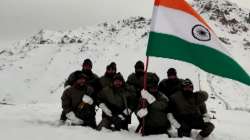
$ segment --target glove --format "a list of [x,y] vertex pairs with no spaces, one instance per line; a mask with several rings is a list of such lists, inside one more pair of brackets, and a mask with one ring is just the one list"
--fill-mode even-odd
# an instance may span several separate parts
[[68,85],[64,87],[65,90],[71,87],[72,86]]
[[121,120],[122,119],[118,117],[120,116],[116,117],[118,116],[114,116],[113,118],[112,116],[112,121],[114,125],[113,127],[117,130],[120,130],[121,129],[123,125],[123,121]]
[[141,93],[142,98],[146,99],[149,104],[151,104],[155,101],[156,101],[155,97],[149,93],[149,92],[143,89],[142,88]]
[[75,116],[75,113],[71,111],[72,112],[67,113],[66,116],[71,122],[73,124],[78,125],[83,124],[83,120],[82,120]]
[[207,123],[211,121],[210,116],[208,113],[204,113],[206,114],[203,114],[203,120],[206,124]]
[[178,122],[174,117],[172,113],[168,113],[167,116],[168,120],[170,121],[171,125],[172,126],[176,129],[179,129],[181,126]]
[[125,120],[125,117],[121,114],[118,115],[118,116],[121,120]]
[[131,114],[132,113],[131,109],[127,108],[123,110],[123,114],[127,115],[127,116]]
[[145,117],[148,113],[148,112],[147,108],[143,108],[141,109],[137,112],[137,116],[141,118]]
[[91,105],[93,104],[93,99],[89,96],[85,94],[82,99],[83,102],[88,104]]
[[107,116],[112,117],[112,113],[110,109],[103,103],[102,103],[100,104],[99,105],[99,106],[102,110]]
[[177,138],[178,136],[178,130],[175,128],[171,126],[167,131],[167,132],[171,137],[172,138]]

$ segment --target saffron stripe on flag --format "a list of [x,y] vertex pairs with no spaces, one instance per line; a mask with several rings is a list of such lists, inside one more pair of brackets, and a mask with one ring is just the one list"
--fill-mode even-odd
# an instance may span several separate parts
[[205,25],[211,30],[211,29],[204,19],[198,14],[197,13],[185,0],[156,0],[155,2],[155,6],[162,6],[164,7],[171,8],[185,12],[195,17],[201,22]]

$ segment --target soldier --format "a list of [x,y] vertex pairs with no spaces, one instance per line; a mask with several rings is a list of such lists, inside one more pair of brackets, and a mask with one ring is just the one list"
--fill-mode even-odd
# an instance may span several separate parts
[[[99,79],[99,78],[96,74],[92,72],[92,61],[89,59],[85,59],[82,65],[82,69],[81,71],[85,76],[86,74],[86,83],[89,87],[93,88],[94,94],[93,92],[93,96],[94,100],[96,100],[96,96],[97,94],[101,89],[101,85]],[[70,74],[64,85],[64,87],[71,86],[73,84],[72,80],[74,76],[72,76],[72,75],[74,72]]]
[[103,89],[102,90],[98,95],[99,103],[100,101],[99,106],[102,110],[103,112],[101,121],[97,128],[99,130],[103,129],[101,127],[105,127],[112,130],[122,130],[120,129],[128,130],[129,117],[135,105],[135,94],[130,92],[126,87],[125,82],[122,75],[118,72],[114,77],[112,82],[112,86],[108,86]]
[[[137,61],[134,67],[135,68],[135,72],[129,75],[126,82],[127,84],[130,88],[130,89],[135,91],[136,95],[136,103],[137,107],[135,108],[138,108],[139,102],[139,100],[141,96],[141,91],[144,87],[144,73],[145,75],[144,68],[144,63],[141,61]],[[142,123],[140,122],[135,132],[138,133],[140,130]],[[155,74],[153,73],[148,72],[147,75],[147,77],[151,77],[149,76]],[[139,121],[142,119],[138,118]]]
[[113,78],[116,73],[116,65],[113,61],[111,64],[107,65],[105,74],[100,78],[100,83],[103,89],[104,88],[108,86],[111,86],[112,84]]
[[99,81],[99,77],[94,73],[93,73],[92,69],[92,65],[93,65],[91,60],[89,59],[85,59],[82,65],[82,69],[83,75],[84,73],[87,77],[87,84],[94,88],[94,92],[96,93],[100,91],[101,87]]
[[162,80],[159,85],[159,91],[161,91],[163,93],[168,97],[172,96],[171,95],[179,90],[181,90],[181,87],[182,79],[179,79],[177,76],[177,74],[176,69],[173,68],[169,68],[167,72],[167,76],[168,78]]
[[182,136],[190,137],[191,133],[190,135],[192,129],[201,129],[200,133],[197,135],[197,139],[202,139],[209,136],[214,129],[214,125],[210,122],[210,118],[207,112],[207,110],[205,102],[208,98],[208,94],[204,91],[201,91],[193,92],[193,86],[192,82],[188,79],[185,79],[182,83],[182,90],[177,92],[172,95],[170,99],[170,103],[171,113],[168,114],[168,117],[173,127],[173,128],[177,129],[179,138],[180,137],[184,137]]
[[143,119],[144,117],[144,125],[142,125],[141,132],[143,135],[162,134],[168,134],[168,130],[171,130],[170,123],[167,117],[168,109],[168,98],[158,90],[158,85],[159,79],[157,75],[156,74],[152,74],[148,76],[147,81],[147,90],[142,89],[141,94],[141,99],[144,103],[139,106],[139,109],[136,114],[139,118]]
[[92,97],[93,95],[93,89],[86,85],[86,82],[87,76],[85,75],[80,71],[77,71],[71,74],[72,85],[66,89],[65,89],[61,98],[63,111],[62,110],[61,120],[64,121],[68,119],[71,123],[71,124],[76,125],[89,126],[93,128],[96,128],[95,111],[95,102]]
[[139,100],[140,96],[140,92],[143,88],[144,84],[144,63],[141,61],[137,61],[134,67],[135,68],[135,72],[129,75],[126,82],[128,85],[134,88],[137,94],[137,97]]

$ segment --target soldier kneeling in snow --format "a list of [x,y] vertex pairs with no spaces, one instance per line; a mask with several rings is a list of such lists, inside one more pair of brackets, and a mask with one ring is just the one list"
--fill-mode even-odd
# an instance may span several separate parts
[[[145,123],[141,125],[141,132],[143,135],[162,134],[169,134],[168,130],[169,131],[171,130],[170,123],[167,117],[167,113],[169,112],[168,105],[168,101],[169,103],[168,97],[163,94],[164,93],[159,92],[158,87],[159,78],[156,74],[152,74],[148,73],[151,75],[148,75],[147,80],[147,90],[142,89],[141,94],[141,96],[139,108],[136,114],[140,118],[140,123]],[[144,121],[141,120],[144,119]]]
[[81,71],[75,71],[71,76],[73,83],[72,81],[72,86],[69,87],[65,89],[61,98],[63,111],[61,116],[61,120],[65,121],[68,120],[72,125],[76,125],[89,126],[93,128],[96,128],[95,111],[95,103],[92,97],[91,97],[93,93],[93,89],[86,85],[86,77],[88,76],[84,75]]
[[210,122],[210,118],[208,114],[207,115],[207,110],[205,102],[208,98],[208,94],[204,91],[201,91],[193,92],[193,86],[192,82],[188,79],[185,79],[182,83],[182,90],[177,92],[170,97],[170,103],[171,113],[168,114],[168,117],[171,123],[172,127],[177,129],[178,131],[178,136],[180,137],[187,136],[185,137],[190,137],[192,128],[193,129],[201,129],[200,133],[197,136],[197,140],[201,140],[204,138],[209,136],[214,129],[214,125]]
[[118,72],[113,78],[112,85],[106,87],[97,95],[98,97],[99,106],[102,110],[102,119],[98,126],[97,125],[97,130],[101,130],[103,126],[104,127],[111,130],[115,131],[123,129],[124,130],[128,130],[128,125],[130,121],[130,116],[135,106],[135,93],[133,93],[126,87],[125,82],[122,75]]

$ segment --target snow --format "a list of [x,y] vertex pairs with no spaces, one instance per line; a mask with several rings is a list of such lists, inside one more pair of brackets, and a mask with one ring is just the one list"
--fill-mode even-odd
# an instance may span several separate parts
[[[134,132],[138,123],[136,121],[134,115],[132,125],[129,126],[129,131],[113,132],[105,129],[99,132],[87,127],[76,126],[60,125],[62,126],[56,125],[58,118],[60,114],[60,104],[55,103],[53,104],[26,104],[10,105],[0,106],[1,111],[0,114],[0,127],[1,135],[1,139],[9,140],[22,139],[34,139],[38,140],[51,139],[51,140],[58,139],[63,140],[72,139],[91,139],[95,140],[104,139],[117,140],[115,139],[126,140],[136,140],[141,139],[145,140],[150,139],[163,140],[167,138],[167,135],[157,135],[145,137],[141,137],[139,134],[135,134]],[[250,134],[248,133],[250,124],[249,120],[250,118],[250,114],[246,112],[236,111],[218,110],[217,119],[212,121],[215,124],[216,128],[209,138],[211,140],[250,140]],[[101,116],[100,109],[97,113],[97,121],[100,121]],[[183,140],[190,140],[190,138],[172,138],[170,139]],[[195,137],[199,131],[194,130],[192,133],[192,137]]]
[[240,7],[250,8],[250,1],[248,0],[229,0],[231,1],[238,4]]
[[250,122],[246,120],[248,120],[250,116],[250,114],[246,112],[234,111],[232,111],[218,110],[217,118],[216,121],[215,126],[216,124],[216,129],[214,133],[213,133],[216,138],[216,139],[231,140],[231,139],[234,140],[239,139],[246,140],[250,138],[250,135],[248,131],[249,130]]
[[[134,133],[135,128],[138,123],[134,115],[129,131],[113,132],[106,130],[100,132],[87,128],[76,126],[57,126],[56,124],[60,116],[61,111],[60,98],[63,91],[63,85],[66,78],[71,72],[81,68],[82,61],[86,58],[93,60],[93,71],[100,76],[104,73],[107,64],[113,61],[117,63],[117,67],[126,79],[128,75],[134,71],[134,65],[137,60],[146,60],[145,54],[147,43],[150,20],[139,17],[132,17],[132,18],[100,24],[94,26],[67,31],[58,31],[42,30],[38,33],[27,39],[17,42],[12,47],[1,47],[0,61],[0,124],[1,139],[7,140],[22,139],[59,139],[63,140],[72,138],[77,139],[119,139],[123,140],[130,139],[166,139],[166,135],[162,135],[142,137]],[[193,82],[196,90],[202,89],[207,91],[210,95],[207,105],[211,115],[215,117],[213,121],[216,127],[209,140],[249,140],[250,138],[248,131],[250,127],[250,87],[235,81],[209,74],[190,64],[174,60],[151,57],[148,71],[155,72],[159,75],[161,79],[165,78],[167,69],[171,67],[176,67],[179,78],[190,78]],[[250,70],[249,60],[250,58],[250,50],[242,44],[244,39],[249,41],[250,31],[245,32],[240,31],[236,34],[229,33],[231,29],[237,26],[225,26],[217,20],[209,20],[209,23],[215,31],[219,37],[223,37],[227,38],[230,44],[222,44],[227,46],[229,52],[246,70],[249,74]],[[238,7],[233,7],[233,13],[229,14],[226,18],[238,17],[240,24],[244,25],[250,29],[250,24],[244,23],[244,17],[241,17],[242,12],[246,14],[250,10],[240,11]],[[229,7],[223,7],[223,1],[211,0],[219,3],[217,5],[222,9],[226,9]],[[208,12],[201,15],[207,19],[213,14]],[[97,114],[97,121],[100,121],[101,115],[100,110]],[[81,43],[74,42],[70,44],[71,39],[80,40]],[[196,8],[202,10],[201,6],[195,5]],[[198,131],[193,131],[194,138]],[[188,140],[191,138],[182,138]]]

